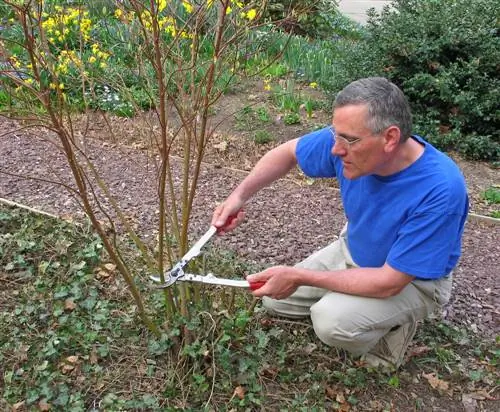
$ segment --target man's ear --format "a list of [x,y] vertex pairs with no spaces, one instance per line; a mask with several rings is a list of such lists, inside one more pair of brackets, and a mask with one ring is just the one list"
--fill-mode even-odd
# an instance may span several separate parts
[[388,153],[394,151],[399,145],[401,138],[401,133],[400,128],[394,125],[387,128],[384,133],[384,141],[385,139],[384,150]]

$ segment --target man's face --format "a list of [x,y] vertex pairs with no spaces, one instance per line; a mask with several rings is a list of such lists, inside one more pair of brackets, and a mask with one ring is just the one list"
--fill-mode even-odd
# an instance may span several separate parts
[[366,126],[367,107],[364,105],[350,105],[335,109],[332,122],[336,137],[336,142],[332,150],[332,154],[341,158],[343,162],[344,169],[343,173],[346,178],[351,179],[355,179],[364,175],[375,174],[383,165],[386,159],[386,154],[384,151],[384,139],[383,135],[375,135]]

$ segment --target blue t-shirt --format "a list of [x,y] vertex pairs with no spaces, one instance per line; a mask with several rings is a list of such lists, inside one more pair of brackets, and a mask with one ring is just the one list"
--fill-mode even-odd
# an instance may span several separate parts
[[331,153],[334,142],[331,131],[325,128],[303,136],[298,142],[296,152],[298,163],[303,172],[310,177],[334,177],[338,179],[344,208],[348,222],[347,241],[354,262],[361,267],[382,267],[386,261],[392,268],[421,279],[435,279],[448,275],[456,265],[461,253],[461,239],[468,210],[468,199],[464,177],[457,166],[450,158],[416,135],[411,137],[424,145],[424,152],[413,164],[395,174],[387,176],[370,175],[352,179],[344,178],[342,160]]

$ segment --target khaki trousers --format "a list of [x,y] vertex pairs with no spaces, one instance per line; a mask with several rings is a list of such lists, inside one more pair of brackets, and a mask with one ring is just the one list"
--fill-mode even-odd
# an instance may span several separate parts
[[[267,297],[263,298],[263,305],[271,313],[291,318],[311,317],[315,333],[325,344],[345,349],[355,355],[362,355],[372,350],[383,337],[396,328],[425,318],[450,299],[452,280],[450,275],[442,279],[425,281],[415,280],[405,287],[398,295],[386,299],[362,297],[334,292],[319,288],[304,286],[298,288],[296,292],[286,299],[276,300]],[[346,244],[346,226],[338,240],[307,258],[295,266],[316,270],[339,270],[357,266],[353,261]],[[411,336],[398,338],[404,350],[413,336],[413,332]]]

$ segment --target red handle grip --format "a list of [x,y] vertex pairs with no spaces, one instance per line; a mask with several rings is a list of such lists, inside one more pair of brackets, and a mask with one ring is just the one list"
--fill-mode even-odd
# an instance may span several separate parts
[[[237,215],[230,215],[227,219],[224,225],[225,226],[229,225],[235,218],[236,220]],[[219,234],[222,229],[223,228],[218,228],[217,231]]]
[[250,289],[253,291],[254,291],[260,288],[265,285],[266,282],[264,281],[258,281],[256,282],[249,282]]

